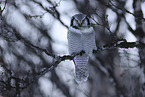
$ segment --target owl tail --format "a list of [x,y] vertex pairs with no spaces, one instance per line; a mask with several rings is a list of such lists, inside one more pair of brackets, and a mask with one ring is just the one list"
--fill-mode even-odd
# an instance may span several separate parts
[[89,74],[89,70],[88,63],[89,57],[85,54],[84,53],[81,57],[80,55],[75,57],[74,60],[75,66],[76,80],[77,83],[81,83],[87,81]]

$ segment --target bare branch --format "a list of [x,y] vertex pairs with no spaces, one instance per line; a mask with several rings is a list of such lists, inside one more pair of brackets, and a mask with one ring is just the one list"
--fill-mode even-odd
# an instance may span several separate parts
[[48,7],[51,9],[44,8],[44,7],[40,2],[33,0],[33,2],[35,2],[37,4],[43,9],[49,13],[55,18],[58,19],[61,24],[67,28],[69,27],[65,24],[64,23],[60,18],[60,14],[58,10],[55,8],[60,4],[53,5],[53,3],[52,2],[47,0],[53,7]]
[[[118,9],[122,11],[124,11],[132,15],[137,18],[139,18],[145,20],[145,18],[138,16],[135,14],[131,12],[124,8],[122,8],[118,6],[117,6],[114,4],[113,4],[111,0],[109,0],[109,1],[111,5],[112,6],[113,6]],[[119,0],[118,2],[120,3]]]
[[7,0],[5,0],[5,4],[3,9],[1,11],[1,5],[0,8],[0,16],[4,10],[5,10],[7,2]]

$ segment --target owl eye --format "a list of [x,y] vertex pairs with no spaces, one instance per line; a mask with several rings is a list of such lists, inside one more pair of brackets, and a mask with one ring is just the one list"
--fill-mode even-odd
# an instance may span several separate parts
[[88,17],[86,16],[82,21],[82,26],[86,26],[90,25],[90,22]]
[[79,23],[80,22],[76,19],[75,18],[75,22]]
[[85,19],[84,20],[83,18],[82,23],[84,23]]

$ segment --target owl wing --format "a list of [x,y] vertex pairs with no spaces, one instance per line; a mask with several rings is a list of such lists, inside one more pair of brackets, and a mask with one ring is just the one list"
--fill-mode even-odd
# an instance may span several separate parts
[[81,52],[83,49],[81,38],[81,34],[80,30],[78,30],[74,28],[70,27],[68,31],[68,35],[67,36],[68,40],[69,54]]
[[93,49],[97,49],[95,41],[95,33],[93,27],[90,27],[90,28],[83,30],[82,34],[83,33],[85,34],[82,35],[83,41],[83,49],[87,55],[91,55],[93,51]]

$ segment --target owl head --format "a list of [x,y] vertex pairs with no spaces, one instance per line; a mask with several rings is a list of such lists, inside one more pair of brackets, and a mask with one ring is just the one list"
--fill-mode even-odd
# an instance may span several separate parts
[[86,27],[90,25],[90,21],[88,16],[84,14],[77,14],[73,16],[72,15],[70,27],[71,26],[75,28],[84,27]]

